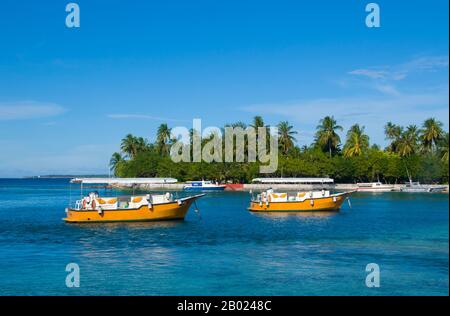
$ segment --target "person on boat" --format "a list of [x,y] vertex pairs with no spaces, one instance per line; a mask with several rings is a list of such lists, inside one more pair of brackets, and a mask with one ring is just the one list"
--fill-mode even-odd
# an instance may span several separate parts
[[266,201],[266,197],[267,199],[266,194],[266,192],[262,192],[261,195],[261,200],[264,204]]
[[83,209],[88,209],[86,208],[90,207],[91,203],[91,199],[89,195],[85,197],[84,196],[83,203]]
[[90,208],[95,209],[96,205],[96,203],[95,201],[98,197],[98,192],[96,191],[92,192],[90,192],[83,200],[83,209],[88,209]]
[[165,199],[168,201],[172,201],[173,199],[173,195],[171,193],[167,192],[165,195]]

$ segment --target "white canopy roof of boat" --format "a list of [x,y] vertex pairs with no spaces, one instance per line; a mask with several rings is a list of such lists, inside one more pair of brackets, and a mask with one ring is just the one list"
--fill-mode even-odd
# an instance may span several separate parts
[[253,182],[271,184],[315,184],[330,183],[334,183],[334,179],[328,178],[256,178],[251,181]]
[[73,183],[96,184],[126,184],[130,185],[135,184],[161,184],[176,183],[179,181],[174,178],[75,178],[70,180]]

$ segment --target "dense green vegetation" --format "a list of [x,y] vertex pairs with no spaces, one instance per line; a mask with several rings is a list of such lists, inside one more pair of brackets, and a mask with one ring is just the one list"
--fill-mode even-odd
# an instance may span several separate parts
[[[390,144],[384,150],[375,144],[371,145],[369,136],[365,134],[364,127],[356,124],[349,129],[343,143],[338,133],[343,130],[333,117],[327,116],[320,121],[313,144],[300,148],[294,144],[296,133],[288,122],[280,122],[278,126],[279,161],[277,172],[269,175],[259,173],[259,162],[232,163],[220,162],[174,163],[169,156],[170,148],[174,141],[171,137],[171,130],[167,124],[161,124],[158,130],[155,143],[149,143],[146,139],[128,134],[121,142],[121,151],[113,154],[110,163],[111,169],[117,177],[173,177],[181,181],[207,179],[249,183],[254,177],[333,177],[337,183],[379,180],[390,183],[400,183],[408,180],[408,176],[425,183],[448,183],[448,158],[449,134],[443,130],[442,123],[432,118],[426,120],[420,128],[414,125],[403,127],[390,122],[385,125],[385,135]],[[258,116],[253,119],[251,127],[265,127],[262,117]],[[246,124],[240,122],[226,126],[239,126],[245,128]],[[209,139],[202,139],[202,146],[207,143]],[[190,134],[192,142],[193,130]]]

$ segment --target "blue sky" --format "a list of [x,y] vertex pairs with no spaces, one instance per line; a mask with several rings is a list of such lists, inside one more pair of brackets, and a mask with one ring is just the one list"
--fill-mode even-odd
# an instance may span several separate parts
[[448,0],[376,1],[381,9],[381,27],[376,29],[365,27],[365,5],[371,1],[359,0],[331,1],[105,1],[77,1],[81,10],[81,28],[71,30],[65,26],[65,6],[69,1],[19,1],[5,0],[0,5],[0,143],[0,177],[22,176],[55,173],[107,173],[110,154],[118,149],[122,137],[129,132],[153,140],[158,125],[165,121],[171,126],[191,126],[193,118],[201,118],[205,127],[239,121],[249,122],[254,115],[262,115],[267,123],[273,124],[287,119],[299,133],[298,141],[300,145],[311,142],[317,121],[325,115],[333,115],[345,129],[357,122],[365,126],[372,142],[384,145],[383,125],[388,121],[403,124],[419,124],[430,116],[440,118],[448,131]]

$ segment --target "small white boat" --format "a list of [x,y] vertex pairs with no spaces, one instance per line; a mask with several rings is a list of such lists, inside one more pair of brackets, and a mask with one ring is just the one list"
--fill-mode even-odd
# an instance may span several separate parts
[[411,180],[408,182],[404,184],[406,185],[400,188],[401,192],[418,193],[422,192],[431,193],[442,192],[446,190],[446,186],[442,186],[424,185],[418,182],[414,182]]
[[227,185],[223,185],[218,183],[214,183],[211,181],[207,181],[201,180],[203,181],[193,181],[189,182],[185,185],[183,189],[185,190],[192,191],[221,191],[225,189]]
[[382,182],[376,181],[378,182],[362,183],[357,183],[358,191],[369,192],[387,192],[394,191],[394,185],[386,184],[380,183]]

